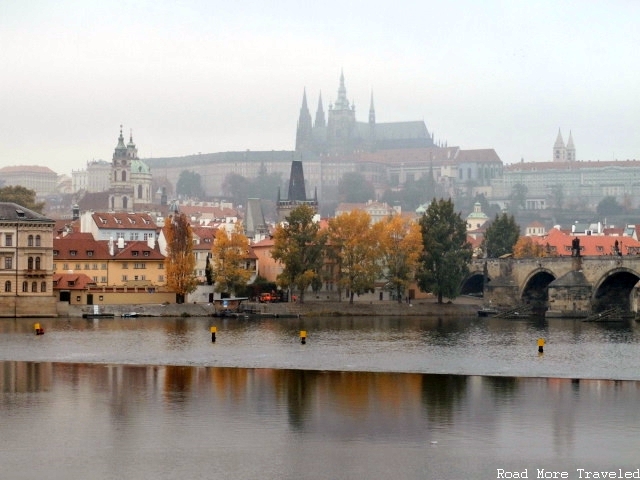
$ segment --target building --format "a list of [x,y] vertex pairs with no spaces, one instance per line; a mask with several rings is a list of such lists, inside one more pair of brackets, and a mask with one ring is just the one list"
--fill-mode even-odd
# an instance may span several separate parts
[[111,185],[111,174],[112,164],[104,160],[93,160],[87,163],[86,169],[72,171],[72,193],[76,193],[81,191],[85,191],[91,193],[108,191]]
[[292,210],[302,205],[306,205],[310,207],[317,213],[318,209],[317,189],[313,199],[307,198],[306,193],[304,174],[302,163],[301,161],[293,161],[291,164],[291,169],[287,199],[282,201],[278,190],[277,211],[278,222],[282,222],[290,214]]
[[0,262],[0,316],[15,317],[56,316],[56,303],[53,291],[53,260],[52,262],[54,220],[13,203],[3,202],[0,206],[0,255],[3,257]]
[[356,210],[366,212],[370,217],[370,223],[374,224],[395,215],[401,214],[401,207],[391,207],[385,202],[379,202],[370,200],[365,203],[339,203],[336,209],[336,216]]
[[30,165],[32,166],[11,166],[0,168],[0,180],[3,181],[5,186],[21,186],[34,191],[38,197],[43,197],[57,193],[58,179],[58,174],[47,167]]
[[344,76],[341,72],[336,102],[329,105],[327,120],[325,117],[321,94],[320,93],[314,123],[307,104],[306,89],[304,92],[296,132],[296,152],[310,152],[316,154],[347,154],[359,151],[373,151],[385,149],[421,148],[434,146],[433,136],[429,134],[424,121],[412,121],[385,123],[377,123],[373,94],[371,94],[368,118],[366,122],[357,121],[355,104],[347,98]]
[[151,171],[148,165],[138,158],[138,151],[130,133],[129,142],[125,145],[121,126],[117,144],[114,151],[111,167],[111,179],[109,191],[109,202],[108,209],[112,211],[123,211],[128,212],[136,210],[135,205],[148,205],[152,203],[152,178]]
[[102,212],[84,211],[80,217],[80,231],[84,233],[90,233],[97,240],[103,240],[105,241],[122,239],[126,241],[145,241],[151,244],[157,240],[158,236],[159,228],[150,214],[146,213],[120,212],[116,213],[110,212]]
[[571,162],[576,160],[576,153],[571,131],[570,132],[568,141],[566,145],[565,145],[559,128],[557,137],[553,147],[553,162]]

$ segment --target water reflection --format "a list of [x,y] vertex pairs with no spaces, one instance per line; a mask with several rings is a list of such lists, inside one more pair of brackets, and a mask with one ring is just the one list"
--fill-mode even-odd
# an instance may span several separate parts
[[[0,463],[10,472],[23,472],[23,478],[79,478],[76,474],[86,472],[85,478],[177,478],[210,478],[212,464],[221,478],[257,478],[266,467],[271,474],[260,478],[376,478],[393,464],[395,478],[436,478],[434,472],[448,472],[448,478],[495,478],[495,468],[637,468],[640,382],[415,374],[169,366],[139,366],[1,361],[0,380],[3,433],[0,439]],[[40,458],[54,459],[47,465],[31,461],[35,443]],[[251,450],[252,464],[246,465],[239,460]]]

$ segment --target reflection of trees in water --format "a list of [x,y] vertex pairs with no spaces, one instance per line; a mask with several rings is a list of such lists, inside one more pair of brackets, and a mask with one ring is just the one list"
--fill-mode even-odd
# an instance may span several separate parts
[[519,388],[517,377],[483,377],[483,382],[489,387],[489,391],[498,405],[514,399]]
[[289,424],[296,430],[303,430],[306,417],[312,409],[311,403],[315,397],[314,392],[318,377],[322,372],[300,370],[274,370],[274,379],[279,396],[285,394]]
[[456,406],[460,404],[466,395],[468,377],[460,375],[445,375],[429,374],[422,376],[422,387],[421,391],[423,404],[426,409],[427,416],[429,420],[439,423],[451,423],[454,414],[456,410]]

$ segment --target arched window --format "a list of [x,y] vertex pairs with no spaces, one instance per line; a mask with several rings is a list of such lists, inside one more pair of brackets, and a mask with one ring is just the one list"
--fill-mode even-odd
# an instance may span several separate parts
[[11,281],[6,281],[5,284],[5,292],[11,292],[12,288]]
[[33,257],[28,257],[28,269],[31,270],[33,269]]
[[128,199],[127,197],[123,197],[122,200],[122,207],[125,211],[128,207]]
[[28,292],[28,282],[24,281],[22,284],[22,292]]
[[32,283],[31,291],[35,293],[37,292],[37,283],[38,282],[34,281]]
[[113,197],[111,197],[111,209],[114,210],[115,210],[115,198]]
[[41,259],[40,257],[36,257],[35,260],[35,268],[36,270],[40,270],[41,268]]
[[36,247],[40,247],[41,245],[41,237],[40,235],[36,235],[35,238],[35,245]]
[[46,281],[42,281],[41,284],[41,292],[46,292],[47,290]]
[[142,185],[138,185],[138,198],[141,199],[142,199],[142,195],[143,191]]
[[27,242],[29,247],[33,247],[34,245],[34,239],[33,235],[29,235],[28,238],[28,242]]
[[126,182],[127,178],[126,172],[124,169],[122,172],[121,178],[122,176],[122,182]]
[[117,171],[114,171],[114,181],[118,182],[117,181],[118,179],[117,176]]

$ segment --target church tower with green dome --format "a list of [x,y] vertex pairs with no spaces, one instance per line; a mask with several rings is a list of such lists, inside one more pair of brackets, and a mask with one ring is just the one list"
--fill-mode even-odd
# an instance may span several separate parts
[[149,166],[138,158],[138,151],[130,132],[129,142],[125,145],[121,126],[117,144],[113,155],[111,173],[111,187],[109,193],[109,201],[108,210],[113,211],[121,211],[132,212],[137,210],[144,205],[152,204],[152,176]]

